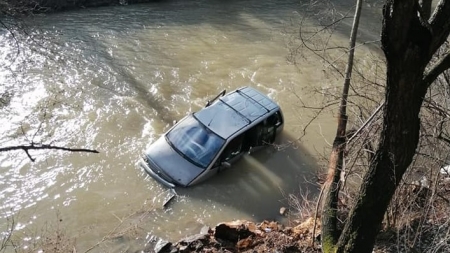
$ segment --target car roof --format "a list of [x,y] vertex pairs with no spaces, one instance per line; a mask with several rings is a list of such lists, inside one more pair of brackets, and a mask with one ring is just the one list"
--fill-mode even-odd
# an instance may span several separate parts
[[243,87],[227,94],[219,99],[211,105],[193,114],[199,121],[221,137],[226,139],[243,128],[251,124],[255,121],[268,114],[272,111],[280,107],[272,100],[257,90],[251,87]]

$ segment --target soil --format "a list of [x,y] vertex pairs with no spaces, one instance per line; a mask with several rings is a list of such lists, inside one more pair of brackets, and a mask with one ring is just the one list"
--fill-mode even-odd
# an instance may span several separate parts
[[231,222],[221,223],[214,228],[205,227],[200,234],[186,238],[174,244],[167,242],[156,241],[153,245],[153,251],[150,247],[149,252],[155,252],[159,253],[168,252],[208,252],[212,253],[233,252],[240,252],[244,253],[249,252],[255,253],[264,252],[287,252],[285,253],[296,252],[315,253],[321,252],[319,244],[317,242],[317,238],[314,238],[315,242],[313,246],[312,229],[314,225],[313,219],[309,219],[296,227],[285,227],[276,222],[266,221],[256,224],[252,222],[239,220]]

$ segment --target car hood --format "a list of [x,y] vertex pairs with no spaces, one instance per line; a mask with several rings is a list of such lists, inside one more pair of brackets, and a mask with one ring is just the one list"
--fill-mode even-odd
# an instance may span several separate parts
[[173,183],[184,186],[190,185],[188,184],[204,171],[204,169],[197,166],[187,160],[171,147],[166,140],[164,136],[161,136],[157,141],[152,144],[145,154],[151,161],[157,165],[157,168],[151,166],[151,169],[158,174],[162,174],[171,178]]

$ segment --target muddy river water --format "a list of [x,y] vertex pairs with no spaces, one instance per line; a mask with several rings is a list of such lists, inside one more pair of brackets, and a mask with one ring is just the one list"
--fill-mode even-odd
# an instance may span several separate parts
[[[26,29],[32,37],[19,38],[19,48],[10,33],[3,31],[0,36],[1,52],[0,93],[8,93],[9,104],[1,109],[1,146],[45,142],[60,146],[97,149],[99,154],[77,153],[42,150],[29,152],[35,163],[22,151],[0,153],[0,224],[5,227],[8,217],[15,216],[17,230],[27,234],[23,241],[35,241],[42,227],[64,230],[65,234],[75,238],[78,252],[83,252],[106,237],[106,241],[94,250],[101,252],[120,252],[140,245],[150,233],[173,241],[196,232],[204,225],[214,226],[217,222],[238,219],[260,220],[271,219],[287,222],[279,214],[280,207],[286,206],[288,193],[317,192],[317,187],[310,183],[322,164],[317,160],[332,140],[335,124],[334,117],[324,117],[314,123],[302,141],[286,146],[302,135],[301,130],[308,119],[302,116],[297,96],[306,101],[318,99],[301,93],[305,88],[338,85],[337,81],[327,79],[320,61],[314,58],[301,60],[294,66],[286,61],[302,8],[301,2],[288,0],[278,1],[211,1],[196,0],[192,1],[163,1],[147,4],[87,9],[47,15],[37,15],[28,19]],[[135,164],[144,150],[177,120],[203,106],[208,99],[224,89],[229,91],[242,86],[252,86],[267,94],[281,105],[285,116],[285,128],[277,143],[283,145],[278,149],[270,147],[250,156],[246,156],[237,164],[206,182],[191,188],[177,189],[178,195],[165,210],[162,205],[167,192]],[[335,35],[335,40],[347,44],[347,34]]]

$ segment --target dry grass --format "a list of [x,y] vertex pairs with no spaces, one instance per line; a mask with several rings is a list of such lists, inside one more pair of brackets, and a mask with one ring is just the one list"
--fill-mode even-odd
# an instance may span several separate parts
[[[450,252],[450,175],[440,173],[438,167],[443,164],[427,159],[416,159],[400,184],[385,215],[382,229],[377,239],[374,252],[386,253],[403,252],[422,252],[427,253]],[[291,194],[287,196],[289,207],[289,217],[292,224],[302,228],[310,234],[308,238],[316,238],[320,228],[320,216],[316,213],[321,211],[316,209],[319,196],[304,192],[297,195]],[[345,187],[340,193],[339,214],[342,226],[345,221],[357,190],[352,184],[352,187]],[[308,240],[312,250],[317,250],[311,239]],[[356,171],[353,171],[353,178],[361,178]]]

